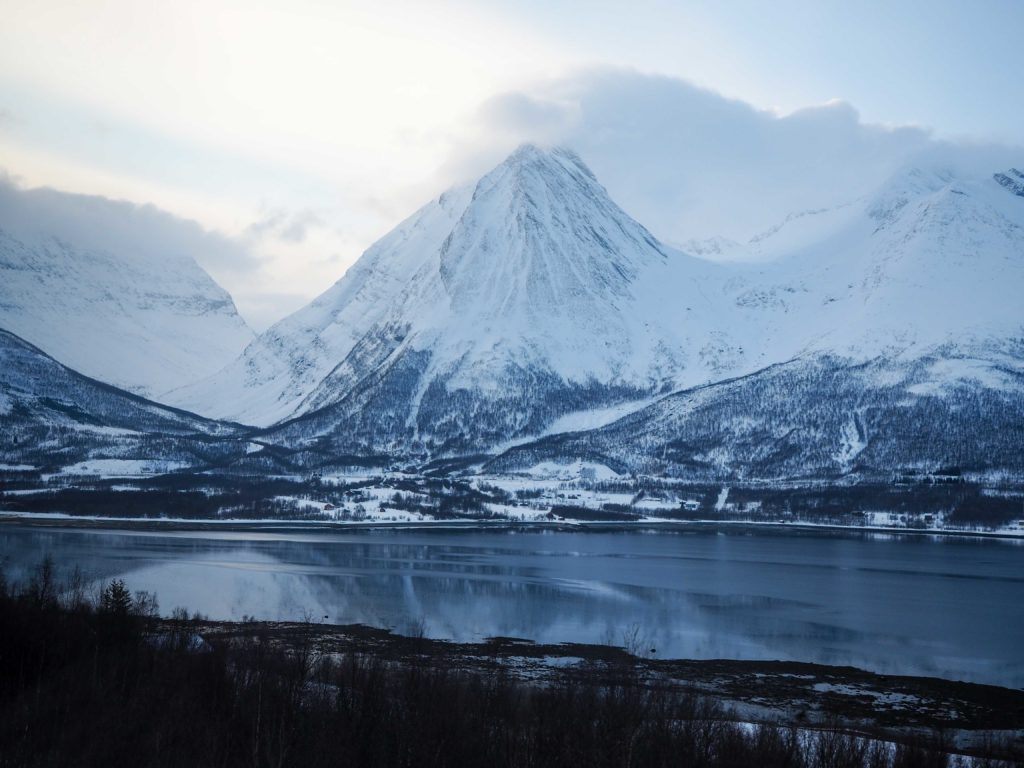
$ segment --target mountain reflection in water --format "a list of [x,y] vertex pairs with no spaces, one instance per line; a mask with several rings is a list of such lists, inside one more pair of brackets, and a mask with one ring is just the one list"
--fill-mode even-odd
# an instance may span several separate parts
[[0,552],[9,578],[21,578],[48,553],[62,566],[80,565],[95,580],[123,576],[131,588],[155,591],[165,614],[178,605],[220,619],[254,618],[359,623],[409,632],[422,628],[432,637],[472,641],[499,634],[549,642],[575,641],[623,644],[625,637],[662,657],[777,659],[853,665],[884,673],[930,675],[1024,687],[1024,547],[1014,542],[959,538],[709,531],[652,533],[454,530],[420,531],[384,530],[347,533],[153,532],[39,528],[9,524],[0,527]]

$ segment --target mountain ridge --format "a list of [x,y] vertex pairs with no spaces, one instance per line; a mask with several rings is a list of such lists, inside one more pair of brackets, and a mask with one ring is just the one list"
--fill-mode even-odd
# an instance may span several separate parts
[[0,462],[17,464],[27,462],[55,469],[89,460],[135,463],[145,460],[165,467],[182,468],[220,461],[227,455],[244,452],[244,448],[231,443],[245,432],[241,425],[216,422],[170,406],[166,406],[75,371],[17,335],[0,328],[0,414],[5,428],[0,431]]
[[[173,403],[255,425],[260,441],[317,461],[333,456],[388,455],[412,465],[442,458],[491,454],[483,466],[520,472],[539,462],[603,461],[632,472],[721,480],[880,475],[887,465],[921,468],[967,463],[984,472],[1024,472],[1013,446],[1024,419],[1024,324],[1018,298],[1024,290],[1024,200],[996,174],[975,178],[936,167],[907,167],[870,196],[789,217],[746,243],[725,243],[751,257],[720,264],[667,247],[614,203],[580,158],[569,150],[523,146],[474,184],[459,187],[430,202],[379,241],[329,290],[251,342],[238,359],[210,378],[176,391]],[[958,426],[962,413],[971,413],[982,434],[968,437]]]
[[[547,151],[525,144],[473,186],[458,189],[428,205],[371,248],[333,288],[262,336],[241,360],[207,382],[190,388],[176,401],[198,410],[268,426],[283,414],[287,423],[357,396],[375,377],[407,389],[401,396],[412,405],[402,417],[387,415],[395,441],[434,432],[417,414],[425,401],[442,408],[444,399],[475,400],[474,409],[487,406],[477,394],[507,388],[506,396],[529,390],[551,401],[501,427],[515,433],[542,425],[565,412],[554,393],[560,389],[575,405],[636,399],[673,386],[676,374],[694,366],[674,322],[665,322],[652,302],[637,294],[643,276],[655,269],[668,278],[670,270],[693,269],[697,281],[715,269],[663,245],[617,206],[578,156],[564,148]],[[312,350],[312,365],[300,355],[283,374],[300,384],[284,409],[272,409],[273,416],[256,417],[224,407],[204,408],[200,394],[217,393],[229,404],[245,403],[265,379],[261,358],[269,348]],[[328,371],[316,346],[339,316],[349,317],[362,307],[358,293],[370,292],[377,304],[347,328],[344,343],[327,344],[336,359]],[[677,286],[684,303],[703,312],[707,301],[695,284]],[[406,282],[389,281],[377,266],[385,255],[400,264]],[[465,422],[451,427],[464,434],[466,448],[480,445]],[[305,373],[310,369],[323,378],[314,384]],[[517,402],[518,410],[531,410],[529,403]],[[448,217],[437,215],[447,201]],[[427,237],[409,238],[407,233],[426,233]],[[283,370],[274,362],[265,369]],[[399,383],[406,376],[417,383]]]
[[[153,209],[46,189],[22,190],[0,180],[0,326],[32,342],[71,367],[93,377],[149,397],[213,373],[252,339],[252,332],[238,314],[232,299],[181,247],[202,247],[207,243],[201,230]],[[179,242],[172,241],[182,228],[187,236]],[[149,242],[165,236],[171,238],[166,244]]]

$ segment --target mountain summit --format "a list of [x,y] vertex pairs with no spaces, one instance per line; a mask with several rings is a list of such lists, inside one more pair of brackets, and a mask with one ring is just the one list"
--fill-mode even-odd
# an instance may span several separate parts
[[287,418],[303,417],[285,429],[352,441],[351,448],[417,444],[431,450],[472,450],[527,434],[536,434],[565,414],[645,398],[674,386],[683,371],[704,371],[706,360],[690,354],[689,329],[704,328],[714,312],[700,285],[715,268],[666,247],[616,205],[577,155],[565,149],[544,150],[525,144],[473,186],[456,189],[431,202],[378,242],[326,293],[258,338],[238,361],[213,378],[178,393],[175,402],[207,414],[265,425]]
[[[715,481],[871,477],[952,467],[999,476],[1024,472],[1019,446],[1024,435],[1024,325],[1019,298],[1024,289],[1024,205],[1017,171],[971,175],[937,166],[906,168],[870,195],[839,206],[798,212],[746,243],[720,243],[735,259],[717,264],[668,248],[617,206],[579,157],[567,150],[523,146],[474,184],[456,188],[432,201],[375,244],[328,291],[254,340],[239,357],[213,376],[171,392],[172,402],[193,412],[256,425],[258,442],[275,449],[249,461],[266,468],[271,455],[287,456],[292,467],[314,467],[377,455],[411,463],[457,457],[501,470],[599,463],[614,471]],[[97,435],[81,425],[151,430],[137,410],[80,379],[35,375],[57,370],[23,349],[7,356],[18,362],[0,399],[26,418],[21,430],[75,429],[84,456]],[[218,294],[201,283],[166,296],[171,282],[124,270],[107,283],[106,317],[143,317],[152,304],[157,318],[194,305],[203,328],[216,328]],[[97,295],[98,257],[88,254],[65,270],[84,285],[68,307],[83,314]],[[9,261],[40,265],[18,278],[27,282],[55,271],[41,258]],[[7,251],[20,255],[20,246],[0,231],[0,275]],[[218,456],[250,454],[248,441]],[[167,447],[174,462],[183,454],[174,437]],[[137,414],[127,421],[112,421],[120,407]],[[60,245],[46,238],[39,249]],[[187,278],[192,271],[168,264]]]
[[[735,263],[712,263],[669,248],[617,206],[579,157],[567,150],[522,146],[475,184],[441,195],[377,243],[326,293],[258,338],[237,361],[212,378],[178,392],[175,403],[202,414],[265,426],[267,440],[331,455],[381,453],[418,458],[500,452],[514,446],[518,462],[604,459],[641,472],[698,471],[710,478],[751,471],[789,477],[804,467],[825,475],[910,461],[957,463],[959,438],[944,441],[915,427],[911,406],[950,420],[958,407],[1013,415],[1020,403],[1022,321],[1017,299],[1024,285],[1024,210],[1012,184],[997,176],[967,177],[939,168],[907,168],[871,195],[840,206],[795,214],[746,244],[733,244]],[[1006,454],[1002,443],[976,443],[974,456]],[[588,429],[587,439],[549,436]]]
[[596,430],[552,436],[517,447],[494,463],[500,469],[522,469],[545,463],[599,462],[626,473],[681,476],[690,479],[766,480],[838,477],[891,478],[893,471],[927,472],[946,467],[961,467],[967,476],[1020,477],[1024,466],[1024,314],[1024,200],[1014,185],[1024,176],[1010,172],[977,178],[940,168],[907,168],[866,200],[795,216],[745,246],[763,263],[755,267],[737,265],[721,289],[734,300],[726,312],[729,324],[760,330],[746,337],[774,363],[744,376],[719,377],[706,386],[684,389]]

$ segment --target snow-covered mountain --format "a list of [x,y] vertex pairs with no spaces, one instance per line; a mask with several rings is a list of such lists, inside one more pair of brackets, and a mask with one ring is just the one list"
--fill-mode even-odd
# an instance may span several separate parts
[[172,394],[173,402],[206,414],[265,426],[287,416],[295,419],[274,433],[290,442],[324,437],[347,450],[368,447],[444,451],[481,450],[523,435],[536,434],[565,414],[645,398],[732,368],[742,355],[733,339],[717,329],[718,312],[707,287],[722,282],[718,267],[667,248],[617,206],[578,157],[567,150],[544,151],[527,144],[471,187],[455,190],[430,203],[369,250],[340,282],[311,304],[264,333],[237,362],[209,380]]
[[172,217],[123,203],[47,190],[20,190],[6,182],[0,183],[0,327],[19,335],[71,367],[93,377],[150,397],[208,376],[239,354],[254,335],[236,311],[232,298],[187,253],[175,251],[159,240],[166,235]]
[[953,465],[981,472],[1024,474],[1024,203],[1013,171],[984,178],[963,177],[944,171],[914,169],[897,176],[876,195],[841,207],[794,216],[746,245],[731,244],[734,254],[760,264],[737,264],[721,289],[733,299],[729,314],[761,334],[750,338],[774,363],[752,373],[681,391],[596,430],[553,436],[515,448],[495,462],[494,467],[520,468],[544,461],[593,461],[626,471],[679,474],[695,478],[774,479],[864,472],[883,475],[898,468],[930,470]]
[[[727,474],[754,461],[741,445],[769,445],[771,435],[791,434],[790,458],[771,472],[790,473],[803,461],[812,471],[849,472],[869,445],[870,423],[902,424],[907,413],[931,414],[933,430],[962,403],[1014,415],[1024,334],[1024,200],[1016,190],[1014,170],[978,178],[931,166],[904,170],[873,195],[836,207],[797,213],[746,243],[718,240],[710,248],[718,262],[668,249],[616,205],[575,154],[524,146],[473,186],[452,191],[424,208],[369,250],[351,271],[324,295],[259,338],[240,359],[209,380],[175,393],[175,402],[198,412],[271,427],[265,437],[295,447],[344,452],[390,452],[422,456],[496,451],[568,430],[589,429],[587,439],[548,437],[514,451],[516,457],[572,458],[572,451],[605,452],[613,463],[665,455],[669,445],[717,446],[716,470]],[[885,429],[876,433],[878,456],[926,461],[914,445],[940,452],[942,441]],[[697,392],[716,435],[674,415]],[[614,430],[646,418],[655,437],[640,446]],[[796,428],[816,413],[820,440]],[[859,407],[866,414],[851,434]]]
[[599,429],[554,435],[510,449],[489,463],[488,471],[518,471],[549,463],[602,465],[620,473],[676,476],[691,480],[758,481],[862,477],[884,480],[904,471],[933,472],[952,466],[991,479],[1020,480],[1024,475],[1024,344],[1019,342],[996,357],[961,356],[955,349],[937,350],[934,355],[898,363],[881,357],[865,362],[819,355],[786,362],[753,374],[675,393]]
[[[1024,476],[1024,174],[1012,169],[977,176],[931,164],[903,170],[874,194],[835,207],[798,212],[744,244],[721,239],[689,249],[714,261],[668,248],[619,208],[575,153],[524,146],[476,183],[441,195],[380,240],[328,291],[254,340],[238,358],[204,380],[176,389],[166,397],[191,412],[261,426],[260,442],[278,446],[299,467],[354,453],[419,458],[490,453],[490,469],[524,469],[540,462],[597,462],[622,471],[736,480],[881,475],[900,469],[932,470],[953,465],[980,472]],[[160,345],[181,343],[182,312],[159,324],[176,300],[144,293],[155,270],[119,264],[85,269],[113,256],[90,252],[79,272],[52,238],[30,246],[0,231],[0,254],[17,253],[15,276],[24,285],[2,311],[43,333],[43,313],[24,303],[46,283],[88,335],[100,321],[127,339],[133,331],[116,319],[145,317],[148,300]],[[146,433],[167,431],[138,421],[138,405],[111,404],[100,418],[81,406],[100,396],[92,391],[24,396],[14,372],[2,381],[4,423],[22,413],[59,450],[49,425],[70,416],[62,434],[83,435],[83,422]],[[186,289],[190,266],[172,295],[199,301],[197,327],[219,313],[216,296],[197,283]],[[11,360],[34,360],[28,376],[40,390],[44,365],[21,349]],[[126,409],[141,427],[117,426],[108,415]],[[104,366],[99,351],[79,349],[92,368]],[[181,430],[228,430],[210,424],[182,426]],[[61,287],[61,280],[78,280],[88,288]],[[165,262],[161,268],[180,275],[181,264]],[[50,273],[67,262],[72,276]],[[114,365],[130,359],[115,347]],[[71,441],[84,451],[92,438]],[[139,437],[130,451],[153,442]]]
[[166,467],[186,467],[200,465],[222,458],[225,453],[245,454],[245,443],[233,444],[227,439],[241,431],[235,426],[210,421],[192,414],[163,406],[73,371],[15,335],[0,329],[0,461],[4,466],[25,464],[55,469],[73,466],[87,460],[120,463],[145,462]]
[[964,348],[1021,337],[1024,321],[1019,302],[1024,283],[1024,201],[997,180],[1000,174],[979,178],[964,177],[944,170],[914,168],[897,175],[874,196],[835,208],[796,215],[746,244],[744,257],[761,265],[736,268],[736,275],[727,285],[739,314],[763,328],[758,344],[775,348],[773,363],[810,350],[859,358],[927,355],[933,347],[950,344]]

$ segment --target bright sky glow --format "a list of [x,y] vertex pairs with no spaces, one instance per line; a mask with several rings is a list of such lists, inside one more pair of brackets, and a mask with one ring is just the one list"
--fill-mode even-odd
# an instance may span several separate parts
[[[933,136],[1024,145],[1024,90],[1019,77],[1019,37],[1024,28],[1024,5],[1008,0],[974,3],[945,0],[859,3],[738,0],[727,2],[497,0],[493,3],[294,0],[180,0],[164,3],[135,0],[0,0],[0,166],[25,186],[44,186],[156,205],[244,243],[253,258],[246,266],[193,254],[234,295],[243,314],[258,329],[301,305],[335,281],[367,245],[448,185],[482,169],[513,144],[529,138],[573,143],[630,211],[664,238],[679,240],[705,183],[673,138],[680,132],[663,124],[645,144],[642,137],[666,110],[658,100],[684,98],[667,86],[654,88],[642,105],[622,106],[638,89],[628,84],[595,83],[589,72],[615,67],[683,79],[767,111],[763,120],[838,99],[857,107],[825,109],[822,132],[859,131],[860,124],[927,126]],[[653,168],[673,159],[703,185],[680,191],[663,172],[657,179],[677,209],[658,207],[648,193],[655,177],[628,172],[633,147],[673,148],[659,163],[637,156],[639,166]],[[718,131],[716,120],[755,124],[754,111],[694,97],[692,119],[741,143],[746,135],[740,128]],[[925,140],[925,132],[856,139],[868,148],[854,156],[883,172],[906,147]]]

